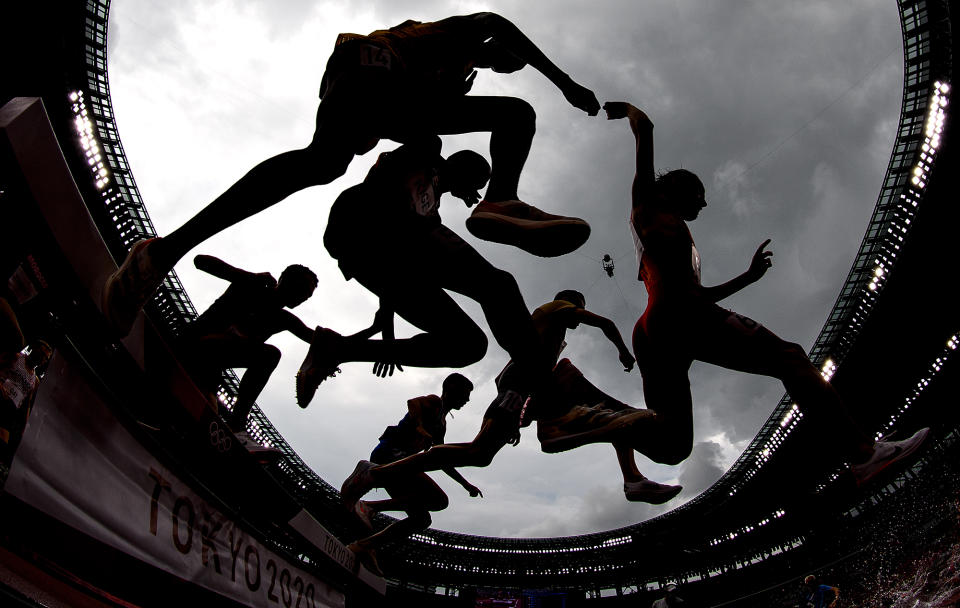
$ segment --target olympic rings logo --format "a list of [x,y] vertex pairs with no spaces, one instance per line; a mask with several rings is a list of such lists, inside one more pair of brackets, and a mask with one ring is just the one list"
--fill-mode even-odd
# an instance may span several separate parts
[[209,437],[211,445],[215,447],[220,452],[226,452],[230,450],[233,440],[231,434],[222,428],[217,421],[211,421],[209,428]]

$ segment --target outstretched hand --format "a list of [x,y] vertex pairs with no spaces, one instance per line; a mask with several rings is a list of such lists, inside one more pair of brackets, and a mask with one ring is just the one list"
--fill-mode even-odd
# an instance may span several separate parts
[[[381,305],[374,317],[374,326],[380,330],[383,341],[388,343],[393,342],[395,338],[394,331],[394,312],[390,309]],[[404,371],[400,363],[380,361],[373,364],[373,374],[381,378],[393,375],[395,369],[400,372]]]
[[569,103],[591,116],[596,116],[599,112],[600,108],[600,104],[595,95],[591,90],[580,85],[571,79],[560,90]]
[[624,372],[629,372],[632,370],[635,363],[635,359],[632,354],[626,351],[624,351],[619,354],[620,361],[624,368]]
[[467,483],[464,487],[471,497],[483,497],[481,490],[475,486],[471,484]]
[[373,366],[373,374],[381,378],[393,375],[395,369],[400,372],[404,371],[401,365],[397,363],[375,362]]
[[748,275],[752,281],[757,281],[763,276],[772,265],[772,251],[764,251],[771,241],[770,239],[766,239],[758,248],[754,254],[747,272]]
[[607,120],[614,120],[624,118],[628,118],[632,128],[636,129],[638,125],[646,123],[652,125],[652,122],[647,114],[638,108],[628,102],[614,102],[608,101],[603,104],[603,108],[607,115]]

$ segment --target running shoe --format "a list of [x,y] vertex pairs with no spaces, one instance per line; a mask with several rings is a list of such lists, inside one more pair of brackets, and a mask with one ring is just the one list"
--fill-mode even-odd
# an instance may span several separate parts
[[682,486],[661,484],[648,479],[644,479],[637,481],[624,483],[624,493],[627,500],[634,502],[644,502],[657,505],[665,503],[678,495],[682,490]]
[[155,266],[148,251],[149,246],[160,239],[153,238],[135,242],[119,269],[109,276],[104,285],[101,307],[106,318],[121,336],[126,336],[130,331],[138,313],[157,290],[171,269]]
[[352,511],[361,497],[371,490],[374,486],[373,477],[369,470],[375,466],[372,462],[365,460],[361,460],[356,466],[354,471],[343,483],[341,487],[341,500],[348,510]]
[[872,455],[866,462],[851,466],[851,470],[858,486],[862,486],[890,466],[912,455],[925,442],[930,432],[930,428],[923,428],[910,437],[900,441],[877,441],[874,445],[874,451]]
[[296,375],[296,396],[297,404],[302,408],[306,408],[313,398],[320,384],[326,379],[335,377],[341,371],[333,359],[334,341],[341,337],[337,332],[317,326],[314,336],[307,354]]
[[354,553],[359,563],[373,574],[383,578],[384,574],[380,567],[376,558],[376,554],[374,549],[365,547],[358,541],[348,544],[347,549]]
[[358,500],[355,505],[353,511],[356,516],[366,528],[373,531],[372,512],[367,501]]
[[555,257],[572,252],[585,243],[590,234],[590,226],[584,219],[554,215],[542,211],[519,200],[508,200],[494,203],[486,201],[481,201],[466,221],[466,227],[477,238],[515,246],[534,255],[542,257]]
[[569,450],[592,443],[611,442],[624,434],[637,422],[651,419],[656,415],[652,410],[631,408],[627,409],[608,409],[603,402],[592,406],[575,406],[562,416],[548,420],[539,420],[537,433],[543,453],[556,453]]

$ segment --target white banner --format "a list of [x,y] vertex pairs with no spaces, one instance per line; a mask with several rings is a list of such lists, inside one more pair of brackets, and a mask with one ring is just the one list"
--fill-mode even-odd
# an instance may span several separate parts
[[282,606],[286,608],[344,608],[344,595],[251,537],[167,470],[117,422],[84,376],[59,355],[54,358],[42,382],[24,437],[15,457],[5,490],[41,511],[110,546],[155,567],[248,606]]

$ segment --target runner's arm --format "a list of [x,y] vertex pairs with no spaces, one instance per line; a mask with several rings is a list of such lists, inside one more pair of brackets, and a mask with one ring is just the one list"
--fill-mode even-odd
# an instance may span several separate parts
[[770,243],[770,239],[766,239],[758,248],[754,254],[749,267],[745,272],[722,284],[715,286],[702,288],[700,293],[711,302],[718,302],[741,290],[747,286],[759,280],[772,265],[772,252],[765,251],[765,247]]
[[194,258],[194,264],[197,269],[229,282],[258,282],[270,287],[276,286],[276,280],[268,273],[253,273],[233,266],[213,256],[200,254]]
[[627,347],[615,323],[611,320],[582,308],[576,308],[570,313],[576,321],[585,325],[596,327],[602,331],[609,341],[615,345],[618,351],[618,355],[621,363],[624,367],[624,371],[628,372],[631,371],[635,363],[635,359],[630,351]]
[[[384,305],[381,299],[380,307],[376,313],[371,327],[350,337],[360,337],[365,340],[379,332],[384,342],[391,343],[395,340],[394,327],[394,311]],[[374,362],[373,369],[374,375],[383,378],[393,375],[394,370],[404,372],[403,368],[399,363],[382,361]]]
[[281,310],[280,313],[283,317],[283,327],[288,331],[308,344],[312,342],[315,334],[315,330],[310,328],[295,315],[287,310]]
[[644,204],[652,198],[655,184],[653,128],[653,123],[645,113],[628,102],[606,102],[603,107],[607,114],[608,121],[627,117],[636,142],[636,169],[631,191],[633,210],[642,211]]
[[[592,116],[596,116],[600,109],[600,105],[593,92],[577,83],[558,67],[513,23],[500,15],[489,11],[461,17],[471,22],[474,30],[482,40],[493,38],[497,44],[523,62],[538,70],[554,84],[571,104]],[[483,66],[497,69],[498,65]],[[511,65],[507,68],[518,69],[516,65]]]
[[483,496],[481,490],[470,483],[454,468],[444,468],[443,471],[452,479],[457,482],[469,493],[471,497]]

